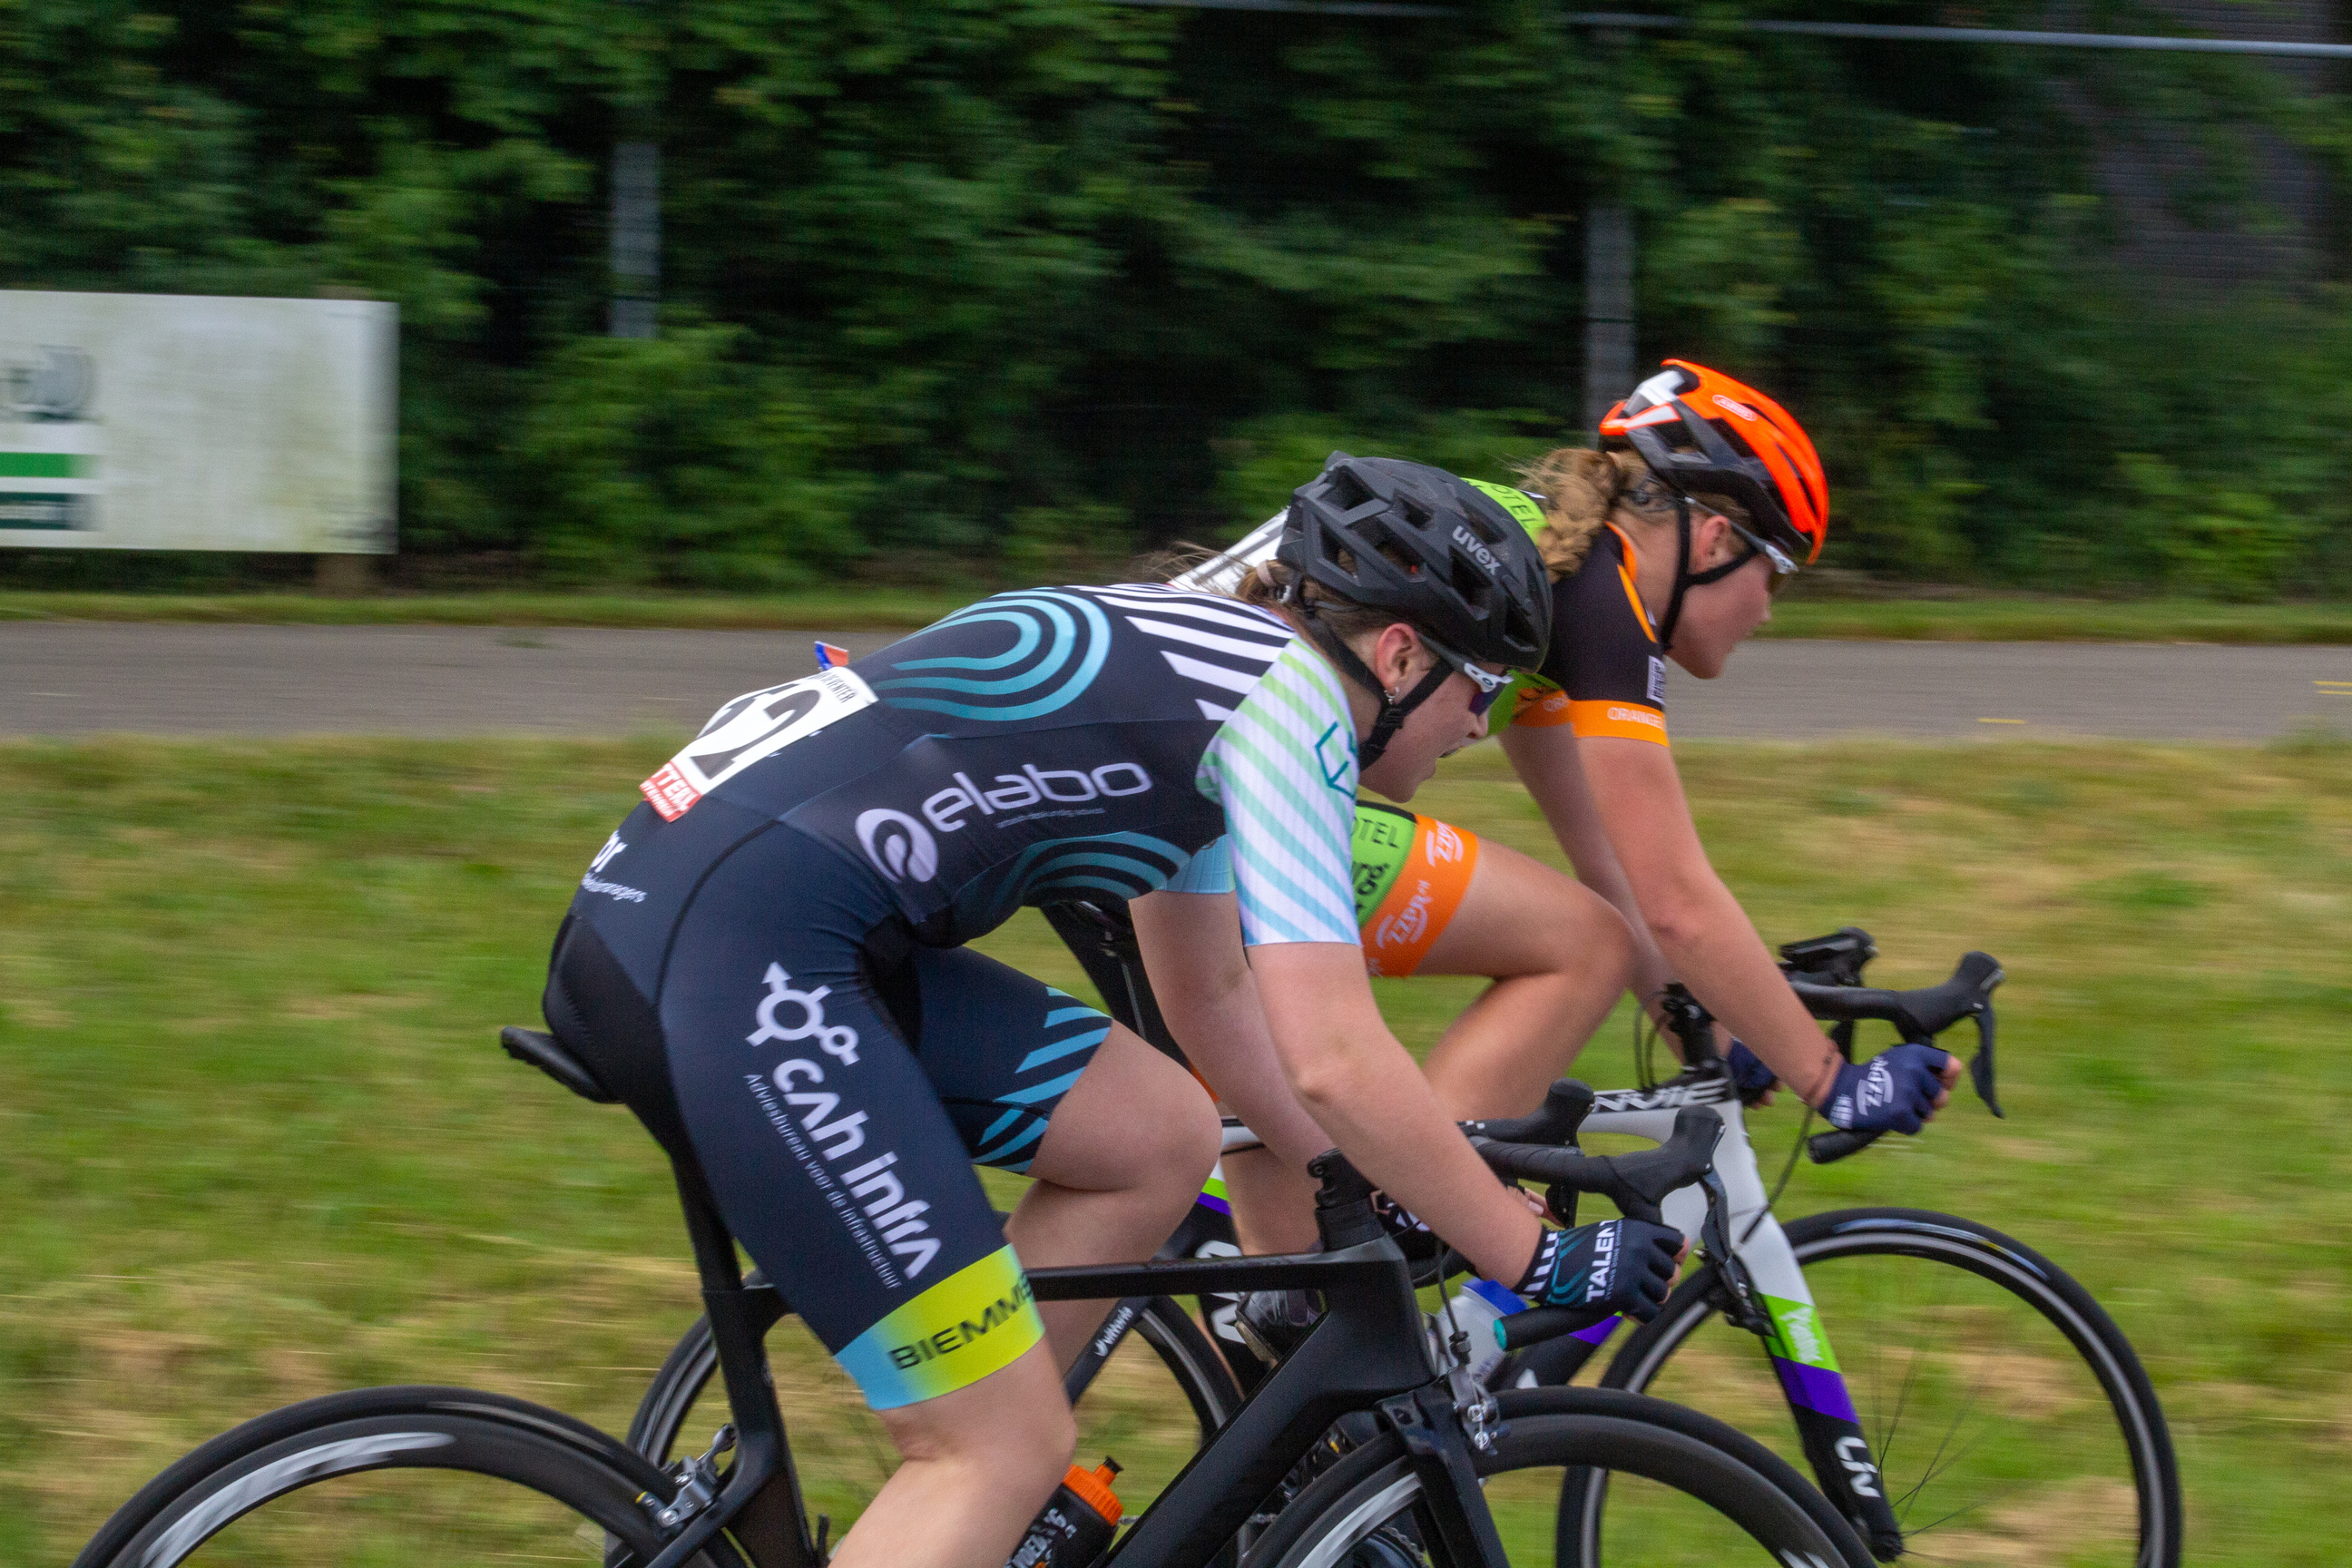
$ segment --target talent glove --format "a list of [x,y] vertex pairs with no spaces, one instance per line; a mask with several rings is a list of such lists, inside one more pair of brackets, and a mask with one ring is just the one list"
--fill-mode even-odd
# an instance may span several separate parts
[[1513,1289],[1536,1305],[1569,1308],[1590,1313],[1593,1321],[1622,1313],[1645,1322],[1657,1315],[1671,1288],[1685,1237],[1675,1227],[1624,1218],[1564,1230],[1546,1230],[1528,1272]]
[[1820,1109],[1832,1126],[1844,1131],[1917,1132],[1933,1111],[1937,1100],[1947,1089],[1941,1075],[1951,1058],[1948,1052],[1927,1044],[1906,1043],[1889,1048],[1864,1064],[1842,1064],[1827,1099]]
[[1743,1101],[1751,1102],[1770,1090],[1778,1080],[1777,1073],[1735,1037],[1731,1041],[1725,1056],[1726,1064]]

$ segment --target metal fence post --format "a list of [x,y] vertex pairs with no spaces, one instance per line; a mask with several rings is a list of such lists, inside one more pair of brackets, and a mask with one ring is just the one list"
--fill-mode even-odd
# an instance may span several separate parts
[[1585,426],[1593,428],[1611,405],[1626,395],[1634,382],[1633,236],[1630,210],[1622,205],[1591,208],[1586,219]]

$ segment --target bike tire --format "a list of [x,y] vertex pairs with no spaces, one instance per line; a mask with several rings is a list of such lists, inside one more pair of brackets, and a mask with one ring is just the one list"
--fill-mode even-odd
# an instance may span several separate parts
[[[601,1432],[557,1411],[481,1391],[436,1386],[395,1386],[343,1392],[273,1411],[210,1440],[168,1468],[115,1512],[74,1561],[73,1568],[203,1568],[205,1563],[331,1565],[394,1561],[431,1568],[515,1558],[617,1568],[650,1562],[666,1538],[642,1498],[670,1498],[675,1488],[653,1465]],[[741,1555],[721,1536],[689,1560],[695,1568],[744,1568]]]
[[[1909,1259],[1960,1272],[1916,1276],[1951,1303],[1945,1321],[1968,1331],[1967,1312],[2025,1322],[1991,1295],[1998,1291],[2055,1331],[2056,1340],[2036,1335],[2039,1348],[2053,1351],[2061,1340],[2087,1372],[2113,1417],[2115,1438],[2128,1466],[2136,1531],[2121,1522],[2120,1477],[2039,1475],[2034,1485],[2075,1487],[2066,1528],[2091,1529],[2105,1519],[2113,1558],[2134,1568],[2179,1568],[2183,1501],[2168,1430],[2147,1375],[2127,1340],[2087,1290],[2042,1255],[1989,1226],[1946,1214],[1900,1208],[1860,1208],[1809,1215],[1786,1226],[1786,1235],[1823,1311],[1823,1322],[1851,1354],[1885,1351],[1875,1326],[1850,1319],[1833,1280],[1860,1278],[1837,1265],[1880,1258]],[[1965,1365],[1969,1352],[1948,1352],[1940,1337],[1933,1353],[1906,1346],[1902,1356],[1904,1382],[1889,1419],[1885,1402],[1855,1395],[1866,1430],[1881,1418],[1870,1438],[1894,1500],[1906,1478],[1913,1452],[1932,1442],[1928,1467],[1904,1506],[1934,1522],[1916,1535],[1966,1518],[1962,1530],[2026,1531],[2053,1525],[2030,1521],[2020,1508],[2001,1515],[1989,1481],[1972,1496],[1925,1496],[1938,1476],[1952,1474],[1971,1451],[1969,1440],[1953,1445],[1963,1421],[1977,1437],[2000,1430],[2013,1464],[2024,1469],[2030,1425],[2062,1398],[2087,1406],[2089,1392],[2068,1395],[2069,1376],[2052,1382],[2046,1363],[2006,1340],[1981,1368],[1943,1437],[1906,1438],[1903,1469],[1888,1465],[1922,1363],[1937,1356]],[[1659,1314],[1617,1351],[1601,1386],[1644,1393],[1657,1388],[1672,1360],[1721,1309],[1711,1270],[1683,1282]],[[1561,1496],[1560,1539],[1577,1543],[1574,1568],[1599,1568],[1608,1474],[1597,1469],[1569,1478]],[[2002,1378],[2017,1381],[2025,1370],[2038,1374],[2042,1383],[2012,1390],[2017,1407],[1974,1415]],[[1668,1397],[1707,1403],[1696,1382],[1666,1378]],[[1947,1494],[1971,1483],[1964,1477],[1944,1483]],[[1997,1559],[2001,1542],[1989,1539],[1985,1550]],[[1908,1316],[1930,1316],[1914,1305]]]
[[[1639,1395],[1588,1388],[1510,1391],[1500,1398],[1505,1425],[1491,1453],[1473,1458],[1514,1568],[1534,1568],[1547,1557],[1561,1562],[1548,1505],[1530,1524],[1518,1497],[1531,1479],[1542,1488],[1554,1468],[1571,1470],[1605,1461],[1621,1476],[1634,1477],[1676,1500],[1674,1516],[1653,1534],[1657,1563],[1753,1562],[1780,1568],[1868,1568],[1870,1559],[1859,1542],[1799,1473],[1752,1439],[1712,1418]],[[1431,1537],[1414,1517],[1421,1486],[1400,1436],[1386,1431],[1347,1456],[1284,1508],[1252,1548],[1250,1562],[1256,1568],[1460,1568],[1423,1543]],[[1749,1549],[1733,1554],[1741,1537]]]

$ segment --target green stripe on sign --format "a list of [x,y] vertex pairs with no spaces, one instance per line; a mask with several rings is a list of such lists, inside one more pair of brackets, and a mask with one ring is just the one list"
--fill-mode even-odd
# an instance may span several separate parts
[[0,478],[50,479],[71,479],[86,477],[89,468],[88,458],[74,454],[35,452],[0,452]]

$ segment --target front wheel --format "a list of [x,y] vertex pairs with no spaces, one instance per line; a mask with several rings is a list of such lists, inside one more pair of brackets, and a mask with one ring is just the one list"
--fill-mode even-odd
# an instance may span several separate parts
[[[208,1442],[164,1471],[114,1515],[75,1561],[74,1568],[466,1568],[494,1563],[570,1564],[576,1568],[638,1568],[657,1554],[665,1538],[645,1498],[671,1496],[672,1485],[649,1463],[586,1425],[551,1410],[478,1391],[436,1387],[387,1387],[339,1394],[272,1412]],[[694,1568],[742,1568],[742,1558],[722,1537],[690,1560]]]
[[[2085,1289],[2042,1255],[1984,1225],[1928,1211],[1869,1207],[1806,1216],[1786,1230],[1904,1533],[1903,1550],[1939,1563],[2000,1564],[2032,1559],[2098,1568],[2178,1568],[2181,1552],[2181,1493],[2168,1430],[2154,1392],[2127,1340]],[[1711,1270],[1689,1279],[1614,1357],[1602,1385],[1648,1393],[1720,1415],[1803,1462],[1782,1389],[1757,1339],[1723,1318]],[[1578,1542],[1577,1568],[1620,1563],[1613,1488],[1605,1470],[1572,1476],[1561,1497],[1561,1538]]]
[[[1685,1564],[1769,1564],[1775,1568],[1869,1568],[1861,1544],[1793,1469],[1748,1437],[1706,1416],[1642,1397],[1599,1390],[1532,1388],[1500,1397],[1506,1426],[1491,1453],[1474,1461],[1511,1568],[1541,1568],[1570,1561],[1567,1545],[1555,1540],[1555,1501],[1563,1473],[1606,1463],[1618,1479],[1617,1504],[1632,1525],[1617,1562],[1630,1568],[1678,1568]],[[1420,1480],[1396,1434],[1387,1432],[1351,1453],[1282,1510],[1251,1552],[1250,1563],[1268,1568],[1476,1568],[1447,1559],[1428,1518]]]

